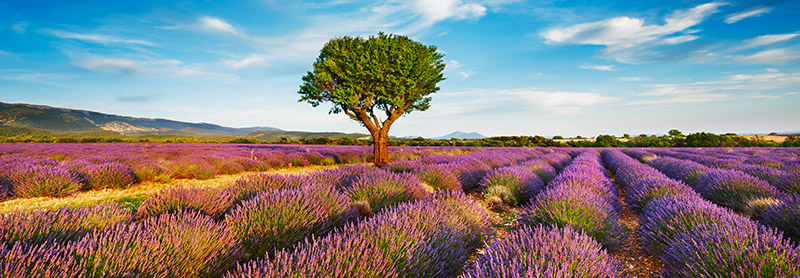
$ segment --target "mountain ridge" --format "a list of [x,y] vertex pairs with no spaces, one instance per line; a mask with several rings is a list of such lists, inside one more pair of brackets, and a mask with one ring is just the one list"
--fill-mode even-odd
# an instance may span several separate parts
[[282,129],[271,127],[256,127],[236,128],[207,123],[193,123],[160,118],[150,118],[126,116],[102,113],[93,111],[22,103],[8,103],[0,102],[0,124],[15,127],[27,127],[56,132],[87,131],[108,130],[126,134],[157,134],[177,132],[184,132],[197,133],[203,135],[223,135],[236,136],[261,131],[283,131]]

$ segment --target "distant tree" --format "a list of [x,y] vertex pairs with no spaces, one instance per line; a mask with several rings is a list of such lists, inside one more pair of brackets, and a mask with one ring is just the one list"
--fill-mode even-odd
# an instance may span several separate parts
[[623,134],[623,138],[628,139],[630,138],[630,134]]
[[553,136],[553,139],[556,140],[560,139],[564,139],[564,137],[560,135]]
[[346,36],[332,39],[325,44],[314,64],[313,72],[309,72],[302,78],[303,82],[298,93],[301,95],[300,102],[306,101],[315,107],[326,101],[334,104],[328,113],[334,114],[343,113],[365,126],[373,137],[374,151],[374,162],[378,167],[388,163],[388,132],[393,123],[403,115],[416,111],[423,111],[429,109],[431,99],[429,95],[438,91],[437,83],[445,79],[442,73],[445,67],[442,54],[437,51],[435,46],[426,46],[405,36],[381,34],[367,38]]
[[577,134],[576,139],[583,139],[583,137],[579,135],[578,136]]
[[622,145],[622,144],[615,136],[611,135],[598,135],[594,143],[595,148],[596,147],[618,147]]
[[675,138],[684,137],[684,134],[680,131],[676,129],[673,129],[668,132],[668,134],[672,137],[677,137]]
[[776,136],[779,134],[776,132],[771,132],[767,135]]

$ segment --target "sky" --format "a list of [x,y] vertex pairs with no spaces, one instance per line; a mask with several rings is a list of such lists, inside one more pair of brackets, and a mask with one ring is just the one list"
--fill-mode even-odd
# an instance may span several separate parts
[[325,41],[342,36],[368,36],[383,32],[404,35],[438,49],[446,60],[445,78],[427,111],[416,111],[396,121],[389,135],[435,137],[459,130],[493,136],[511,135],[574,136],[662,134],[668,130],[749,133],[788,132],[800,130],[800,1],[524,1],[502,0],[276,1],[78,1],[0,0],[0,101],[66,107],[120,115],[212,123],[234,127],[269,126],[286,130],[358,132],[365,133],[367,129],[343,114],[328,114],[329,104],[316,107],[298,101],[301,78],[310,69]]

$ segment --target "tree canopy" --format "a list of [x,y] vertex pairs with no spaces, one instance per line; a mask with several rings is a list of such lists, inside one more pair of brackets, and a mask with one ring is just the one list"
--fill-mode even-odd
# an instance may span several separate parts
[[301,95],[300,102],[305,101],[316,107],[325,102],[333,103],[329,113],[343,113],[362,124],[369,130],[375,141],[375,163],[381,165],[388,161],[388,152],[380,154],[381,148],[385,150],[389,128],[400,117],[414,111],[424,111],[430,107],[431,95],[439,90],[437,83],[445,79],[442,73],[445,67],[442,54],[438,52],[435,46],[426,46],[405,36],[381,33],[367,38],[346,36],[332,39],[326,43],[313,65],[313,70],[302,77],[303,82],[298,93]]

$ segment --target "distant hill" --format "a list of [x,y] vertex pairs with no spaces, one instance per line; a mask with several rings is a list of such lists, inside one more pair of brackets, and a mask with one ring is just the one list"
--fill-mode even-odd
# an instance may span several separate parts
[[449,139],[453,138],[468,139],[480,139],[487,138],[487,137],[483,135],[476,132],[473,132],[467,133],[459,131],[455,131],[455,132],[445,135],[437,137],[431,138],[429,139]]
[[0,125],[11,127],[28,128],[53,132],[112,131],[128,135],[147,134],[215,135],[230,136],[237,136],[260,131],[282,131],[281,129],[270,127],[233,128],[207,123],[191,123],[164,119],[142,118],[115,115],[83,110],[79,110],[38,105],[24,104],[17,103],[13,104],[0,102]]

